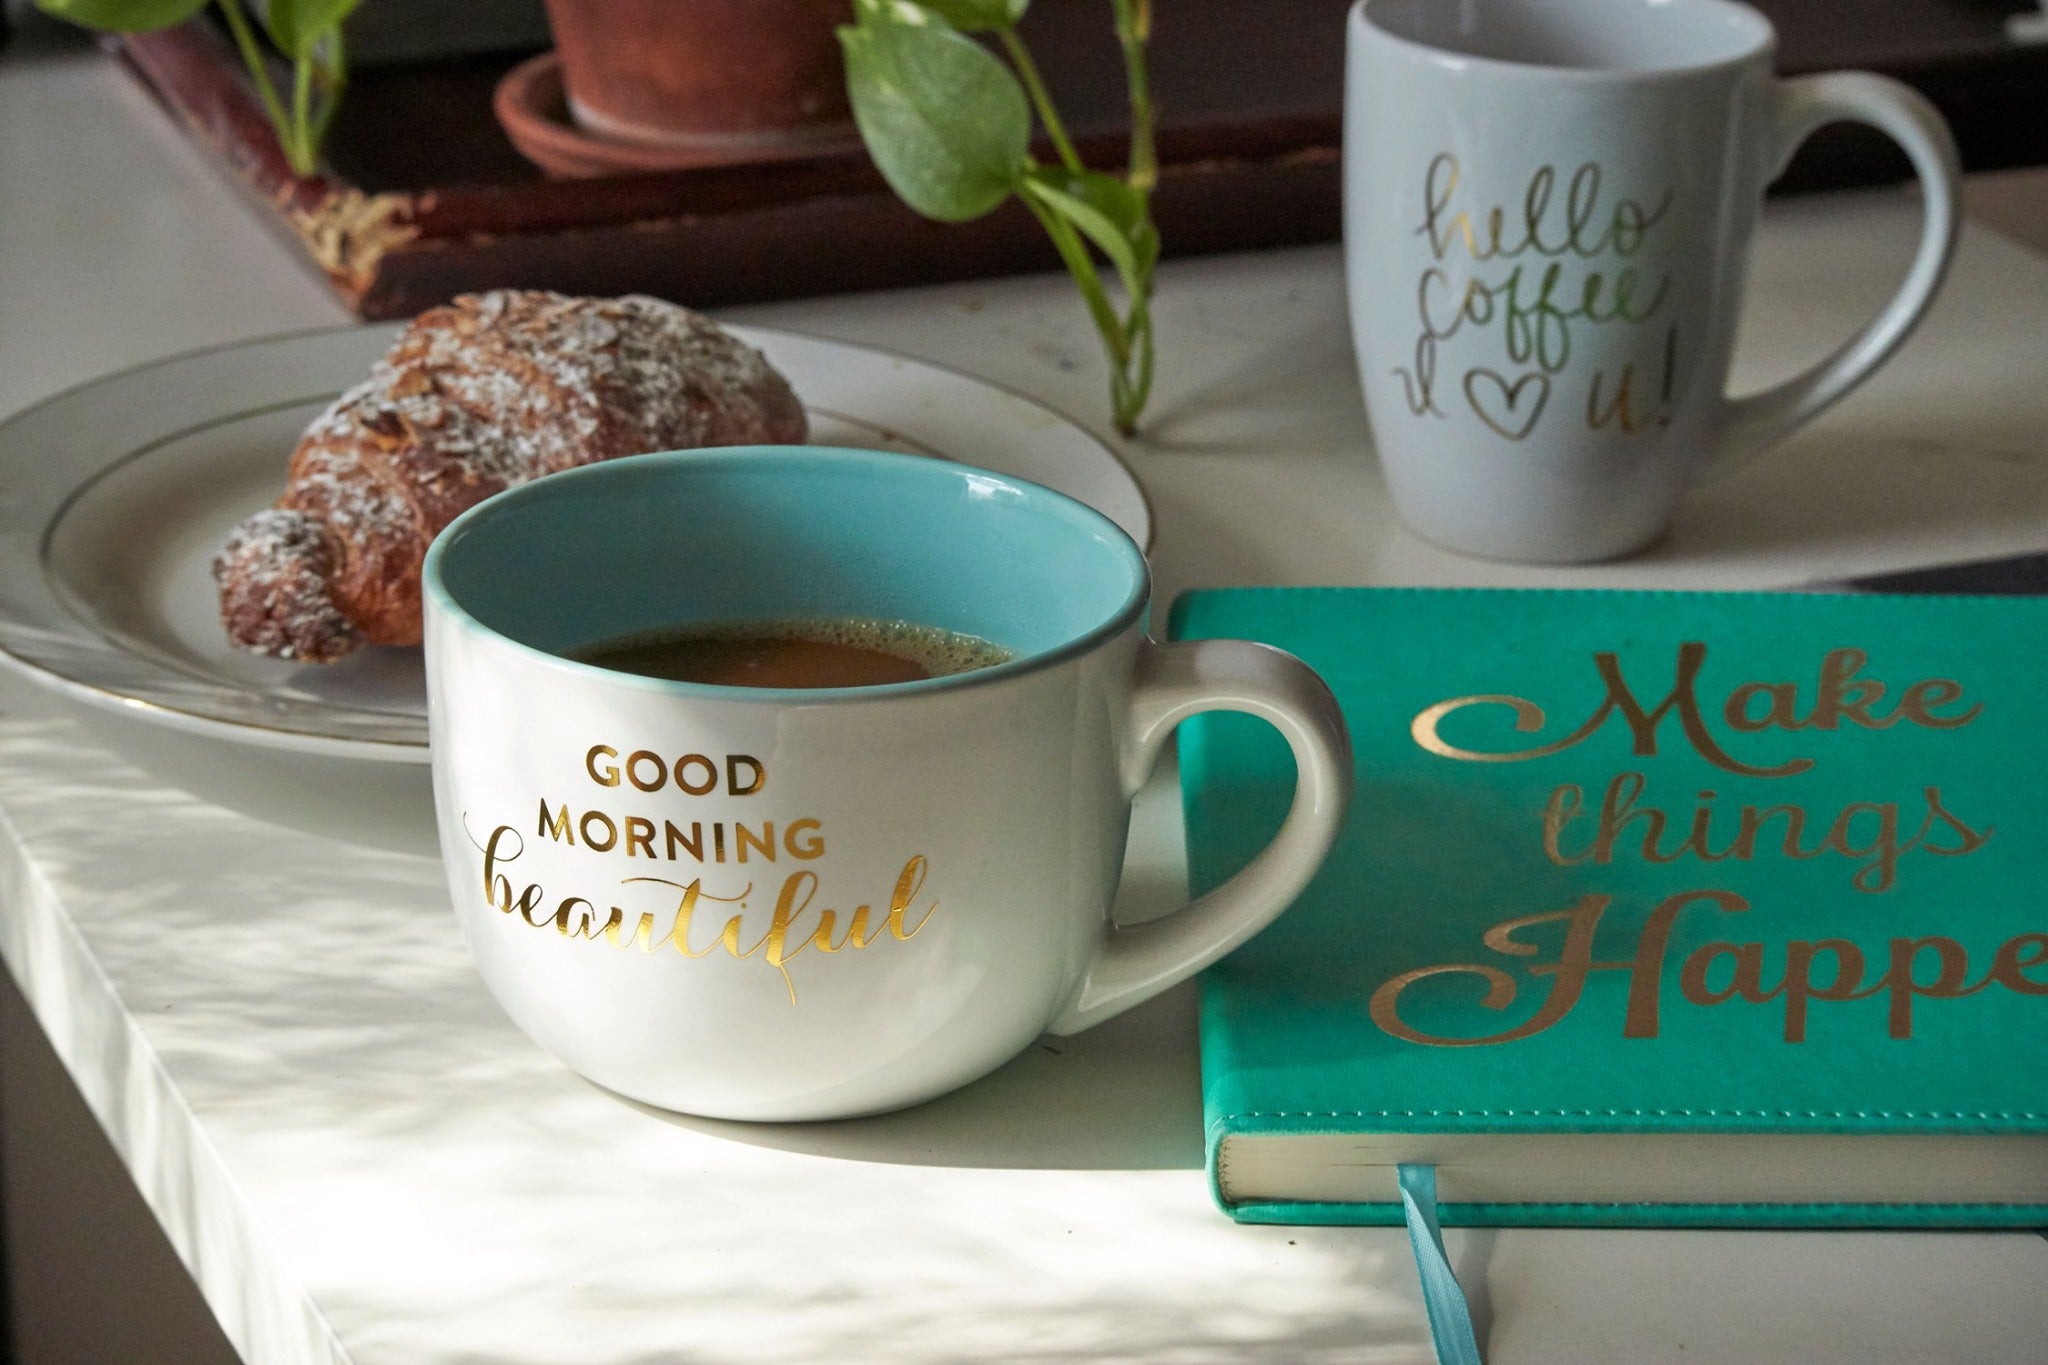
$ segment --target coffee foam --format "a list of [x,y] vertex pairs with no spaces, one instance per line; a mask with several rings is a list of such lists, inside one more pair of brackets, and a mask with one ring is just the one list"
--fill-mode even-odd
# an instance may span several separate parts
[[869,618],[818,618],[773,620],[707,627],[697,638],[767,637],[792,639],[875,650],[914,664],[935,677],[963,673],[1006,662],[1015,657],[1012,650],[978,637],[906,621]]
[[750,639],[785,639],[874,650],[908,662],[933,677],[949,676],[1008,662],[1016,656],[1012,650],[982,638],[907,621],[875,618],[840,617],[836,618],[786,618],[706,623],[656,629],[598,642],[570,652],[569,657],[582,658],[597,650],[628,648],[670,641]]

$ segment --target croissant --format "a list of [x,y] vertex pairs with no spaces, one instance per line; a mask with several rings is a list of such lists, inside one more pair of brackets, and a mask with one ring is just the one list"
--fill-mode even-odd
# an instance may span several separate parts
[[459,297],[416,318],[362,383],[344,393],[308,427],[293,454],[283,497],[233,531],[213,563],[226,633],[240,647],[284,659],[327,663],[366,645],[414,645],[421,640],[420,570],[428,543],[458,514],[496,492],[535,477],[596,461],[657,450],[742,444],[802,442],[808,432],[805,412],[786,380],[759,354],[698,313],[646,296],[586,300],[547,292],[495,291]]

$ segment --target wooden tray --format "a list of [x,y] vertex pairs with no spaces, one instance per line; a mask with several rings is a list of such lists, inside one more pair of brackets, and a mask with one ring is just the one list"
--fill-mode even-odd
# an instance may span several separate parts
[[[356,71],[320,176],[291,173],[233,52],[202,20],[175,29],[120,39],[122,56],[170,113],[241,181],[325,272],[348,305],[369,320],[407,316],[466,290],[511,284],[601,295],[640,290],[706,306],[1059,268],[1034,219],[1014,204],[970,225],[930,224],[896,201],[859,148],[781,162],[577,180],[549,180],[515,151],[491,114],[492,89],[523,54]],[[1152,57],[1161,121],[1157,219],[1171,255],[1333,240],[1339,235],[1339,154],[1345,0],[1178,0],[1158,6]],[[1895,0],[1880,33],[1834,0],[1775,0],[1764,5],[1780,28],[1784,70],[1855,66],[1887,70],[1920,86],[1948,115],[1973,170],[2048,160],[2048,49],[2015,49],[2002,38],[2003,6],[1968,0]],[[1113,167],[1123,158],[1121,69],[1100,0],[1038,0],[1026,28],[1088,160]],[[1807,188],[1901,178],[1906,164],[1882,137],[1849,127],[1815,138],[1782,183]]]

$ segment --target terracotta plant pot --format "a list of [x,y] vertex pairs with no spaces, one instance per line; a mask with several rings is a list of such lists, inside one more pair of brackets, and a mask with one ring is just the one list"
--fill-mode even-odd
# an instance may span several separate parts
[[851,0],[546,0],[572,114],[580,127],[601,137],[669,147],[745,149],[750,143],[830,142],[850,136],[850,116],[835,25],[851,20]]

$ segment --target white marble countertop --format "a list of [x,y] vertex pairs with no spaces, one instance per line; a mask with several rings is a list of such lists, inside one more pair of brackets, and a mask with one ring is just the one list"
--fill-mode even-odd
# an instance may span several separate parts
[[[1429,1348],[1401,1231],[1237,1227],[1212,1209],[1202,1179],[1191,995],[1184,989],[913,1113],[845,1124],[752,1128],[669,1117],[607,1097],[552,1062],[502,1018],[471,971],[432,861],[285,830],[187,797],[102,748],[94,731],[17,686],[0,693],[0,952],[231,1339],[251,1362],[485,1362],[1122,1360],[1422,1362]],[[2048,545],[2048,260],[1973,225],[1945,295],[1898,361],[1773,458],[1695,498],[1676,534],[1644,558],[1589,570],[1513,570],[1432,550],[1396,527],[1374,468],[1348,349],[1337,251],[1323,248],[1172,263],[1162,275],[1160,380],[1149,440],[1122,447],[1154,505],[1159,590],[1238,582],[1571,584],[1758,587]],[[2037,1358],[2048,1333],[2048,1242],[2035,1235],[1476,1230],[1448,1235],[1494,1361]],[[102,57],[0,57],[0,414],[110,369],[201,345],[341,320],[319,285]],[[1100,427],[1105,405],[1092,335],[1064,280],[1035,278],[760,307],[734,316],[931,357],[1020,389]],[[1821,355],[1878,307],[1910,253],[1916,212],[1904,195],[1878,193],[1775,204],[1757,258],[1743,372],[1755,381]],[[1156,787],[1138,812],[1127,910],[1173,896],[1182,856],[1171,794]]]

